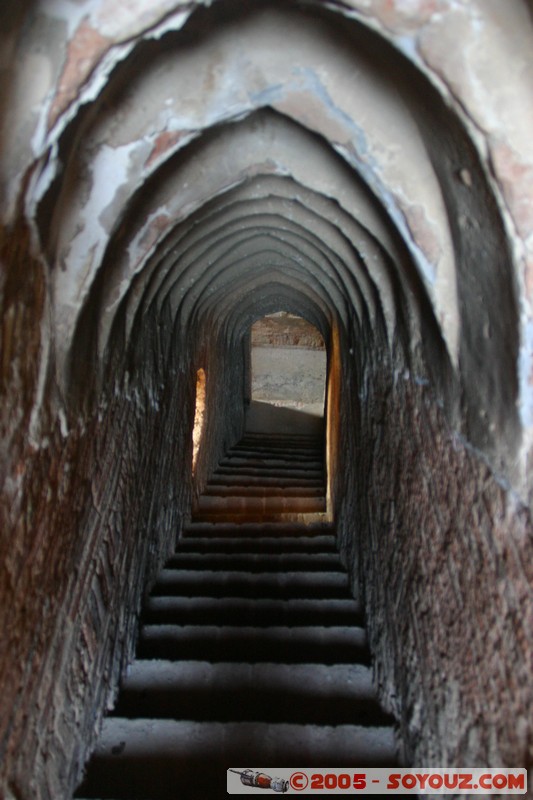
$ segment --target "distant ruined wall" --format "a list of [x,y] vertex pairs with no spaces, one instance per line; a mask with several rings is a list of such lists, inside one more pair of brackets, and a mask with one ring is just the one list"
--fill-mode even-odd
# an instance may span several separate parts
[[322,336],[316,328],[304,319],[285,313],[273,314],[258,320],[252,327],[252,347],[297,347],[318,350],[323,349],[325,345]]

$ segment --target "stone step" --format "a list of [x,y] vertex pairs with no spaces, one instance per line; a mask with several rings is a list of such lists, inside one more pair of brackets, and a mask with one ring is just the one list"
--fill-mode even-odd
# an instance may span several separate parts
[[318,598],[333,597],[344,598],[349,597],[349,585],[347,575],[341,572],[316,572],[308,574],[299,572],[265,573],[246,572],[234,570],[223,572],[206,570],[162,569],[152,591],[153,596],[190,596],[276,598],[288,599],[297,597]]
[[240,456],[234,456],[232,457],[225,457],[219,461],[219,467],[232,468],[243,468],[277,470],[298,470],[302,471],[313,470],[323,470],[323,464],[322,460],[312,459],[300,459],[293,460],[280,457],[266,458],[256,458]]
[[[323,488],[324,482],[322,478],[296,478],[286,477],[276,477],[249,477],[245,480],[247,486],[271,487],[275,489],[286,489],[294,487],[311,488]],[[231,487],[235,485],[239,486],[243,484],[242,475],[235,475],[228,469],[228,474],[216,475],[212,475],[207,486],[224,486]]]
[[182,798],[209,800],[226,796],[227,767],[243,765],[285,767],[362,767],[394,766],[398,761],[396,742],[393,730],[387,727],[347,725],[328,726],[247,722],[218,723],[148,719],[134,720],[116,717],[106,720],[85,781],[79,791],[84,798],[114,798],[118,800],[176,800]]
[[121,689],[119,699],[113,713],[121,717],[150,717],[204,721],[248,721],[325,724],[390,725],[391,718],[381,710],[377,701],[370,668],[361,665],[285,664],[260,663],[256,664],[222,663],[214,664],[203,661],[138,661],[130,667]]
[[[308,536],[304,535],[296,536],[230,536],[217,536],[216,531],[211,535],[189,535],[180,539],[178,543],[178,552],[196,554],[217,553],[238,554],[259,554],[306,553],[319,555],[323,553],[337,553],[336,541],[333,534]],[[206,524],[210,531],[219,526]],[[235,526],[232,529],[235,534]]]
[[290,487],[268,486],[264,486],[256,484],[250,486],[241,484],[223,485],[217,483],[213,484],[210,482],[204,489],[203,496],[218,497],[237,497],[246,498],[250,497],[265,498],[321,498],[325,503],[325,491],[324,486],[311,487],[299,485]]
[[344,571],[339,555],[333,552],[329,553],[287,553],[279,554],[257,553],[224,553],[202,554],[178,550],[166,563],[165,568],[172,569],[223,571],[230,569],[234,571],[247,571],[252,573],[294,571],[318,572],[337,571]]
[[365,631],[357,626],[270,626],[266,627],[248,626],[145,625],[141,628],[137,657],[143,659],[168,659],[247,662],[347,664],[345,663],[370,663]]
[[250,522],[258,522],[264,520],[271,522],[305,522],[309,521],[318,522],[329,518],[326,511],[315,511],[313,512],[307,512],[278,514],[274,513],[266,515],[256,514],[233,514],[229,512],[226,514],[199,514],[195,519],[199,522],[225,522],[244,525]]
[[137,657],[125,678],[113,717],[108,717],[78,797],[106,800],[159,800],[200,797],[209,800],[226,795],[226,768],[240,764],[286,766],[395,766],[398,762],[395,734],[389,717],[380,708],[372,682],[369,654],[361,607],[350,595],[348,577],[338,556],[334,527],[324,519],[325,505],[321,438],[248,436],[227,454],[200,499],[192,521],[185,526],[176,551],[162,571],[143,610]]
[[278,450],[270,448],[232,447],[231,450],[227,450],[224,455],[224,459],[239,459],[265,461],[281,461],[293,465],[300,464],[306,465],[310,460],[323,466],[324,460],[324,454],[322,449],[318,450]]
[[185,525],[183,532],[184,539],[192,537],[241,537],[255,536],[258,541],[263,537],[275,537],[280,539],[301,536],[307,538],[317,536],[331,535],[334,539],[333,527],[330,523],[321,521],[308,524],[296,522],[253,522],[247,523],[223,522],[203,522],[193,521]]
[[323,443],[324,439],[323,435],[319,435],[311,433],[291,433],[293,434],[281,433],[278,434],[273,432],[266,433],[254,432],[246,432],[240,442],[244,444],[262,442],[272,444],[278,444],[283,447],[292,444],[299,444],[319,446]]
[[296,461],[300,459],[307,460],[312,459],[322,463],[324,455],[323,448],[279,448],[268,446],[256,447],[252,445],[247,446],[239,445],[228,450],[225,455],[229,457],[260,458],[258,459],[282,458],[286,460]]
[[226,515],[231,514],[236,516],[251,514],[255,516],[289,513],[312,513],[326,510],[326,502],[324,497],[289,497],[277,495],[273,497],[244,497],[232,495],[227,497],[204,495],[199,498],[194,511],[194,517],[219,514]]
[[269,466],[257,466],[253,467],[245,465],[219,466],[214,470],[214,476],[224,476],[228,475],[254,478],[268,477],[277,479],[284,478],[319,480],[324,481],[324,470],[321,468],[311,468],[305,469],[298,467],[273,468]]
[[143,623],[155,625],[207,625],[216,626],[227,625],[251,627],[267,627],[272,626],[293,627],[309,625],[317,625],[323,627],[363,625],[363,614],[360,606],[354,599],[298,599],[282,600],[254,599],[235,597],[216,598],[210,597],[185,598],[181,597],[150,597],[143,608]]

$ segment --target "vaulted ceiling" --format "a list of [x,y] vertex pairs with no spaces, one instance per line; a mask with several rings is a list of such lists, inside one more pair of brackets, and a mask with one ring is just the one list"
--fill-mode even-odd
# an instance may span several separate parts
[[[367,344],[377,324],[391,347],[398,338],[405,342],[421,379],[443,394],[449,384],[472,443],[492,453],[495,441],[505,442],[513,460],[530,424],[530,312],[526,265],[533,255],[531,75],[526,72],[530,18],[526,3],[517,3],[502,16],[499,2],[396,2],[349,0],[342,2],[188,2],[120,3],[54,0],[35,4],[37,13],[23,31],[23,57],[17,64],[13,92],[5,98],[9,127],[2,175],[6,214],[13,216],[21,198],[48,276],[50,359],[59,388],[67,398],[73,358],[81,351],[101,377],[111,340],[120,332],[123,346],[142,333],[143,318],[166,310],[174,337],[207,325],[236,342],[258,316],[281,307],[304,315],[326,335],[332,326],[349,328]],[[501,80],[497,68],[512,54],[513,85]],[[5,40],[9,43],[17,25],[14,13]],[[16,67],[6,62],[6,75]]]

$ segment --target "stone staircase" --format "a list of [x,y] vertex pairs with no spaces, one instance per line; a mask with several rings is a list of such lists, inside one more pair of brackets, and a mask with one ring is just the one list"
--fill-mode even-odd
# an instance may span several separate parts
[[177,800],[181,798],[219,798],[226,795],[226,768],[244,765],[251,768],[393,766],[398,763],[395,735],[390,718],[381,710],[375,695],[361,610],[350,596],[347,577],[337,553],[333,525],[321,519],[325,512],[325,487],[321,443],[315,437],[249,435],[220,462],[175,552],[160,575],[144,610],[137,656],[124,681],[113,714],[107,718],[77,797],[140,800]]
[[323,518],[326,512],[325,484],[323,450],[321,439],[310,435],[265,435],[248,433],[244,439],[232,448],[220,462],[194,509],[194,519],[198,521],[229,522],[308,521]]

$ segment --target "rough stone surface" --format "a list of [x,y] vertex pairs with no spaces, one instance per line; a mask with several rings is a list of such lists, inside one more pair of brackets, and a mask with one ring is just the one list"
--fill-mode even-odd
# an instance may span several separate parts
[[[4,796],[56,798],[64,796],[65,788],[73,783],[85,757],[79,743],[92,741],[100,716],[133,649],[140,601],[144,590],[173,544],[188,483],[178,478],[184,464],[176,448],[160,449],[163,442],[172,435],[173,415],[163,420],[149,399],[124,394],[64,436],[58,426],[50,431],[47,447],[23,453],[22,472],[9,507],[2,506],[2,531],[15,539],[3,535],[1,596],[3,643],[10,658],[2,663],[2,727],[0,734]],[[169,391],[161,400],[162,408],[176,400]],[[176,475],[176,482],[165,479],[168,473]]]
[[301,409],[310,413],[322,414],[324,406],[324,392],[326,372],[326,352],[302,348],[276,348],[261,347],[252,349],[252,399],[281,406]]
[[364,582],[371,645],[376,658],[377,678],[384,696],[400,720],[411,763],[462,766],[476,763],[492,766],[527,766],[533,760],[530,715],[533,700],[531,682],[533,627],[533,529],[530,512],[502,484],[476,452],[450,430],[430,390],[417,386],[409,372],[399,372],[394,382],[389,373],[379,369],[366,375],[367,388],[361,398],[354,473],[356,488],[360,558],[358,572]]
[[[327,425],[329,506],[336,510],[344,562],[362,580],[378,683],[400,722],[408,750],[418,762],[531,765],[531,522],[533,412],[532,5],[522,0],[354,0],[300,3],[277,0],[244,5],[236,0],[146,0],[19,3],[7,0],[0,6],[0,265],[1,350],[0,365],[0,613],[5,645],[0,656],[0,793],[9,800],[68,799],[133,646],[139,604],[220,455],[241,436],[249,388],[250,324],[281,309],[309,320],[328,344]],[[196,374],[206,373],[205,425],[193,480],[191,466]]]
[[43,345],[36,320],[42,312],[44,301],[39,263],[28,258],[28,239],[23,227],[5,236],[2,258],[4,267],[2,348],[2,469],[0,610],[4,658],[0,666],[2,693],[0,738],[2,795],[6,797],[63,798],[77,779],[102,714],[133,651],[141,598],[173,546],[191,493],[190,439],[183,438],[192,414],[187,384],[175,379],[177,371],[169,370],[162,381],[152,357],[154,340],[146,331],[142,369],[132,376],[116,371],[111,387],[94,408],[76,418],[54,417],[50,382],[46,382],[39,423],[46,433],[37,446],[28,435],[34,405],[39,395],[38,354]]
[[325,350],[325,344],[320,332],[312,325],[300,317],[282,312],[262,318],[252,325],[251,338],[252,347],[295,347],[316,350]]

